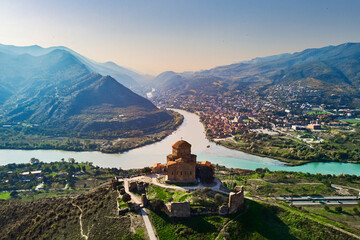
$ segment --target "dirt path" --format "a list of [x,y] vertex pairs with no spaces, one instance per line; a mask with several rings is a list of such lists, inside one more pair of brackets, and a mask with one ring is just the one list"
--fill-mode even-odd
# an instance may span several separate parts
[[[156,240],[158,239],[155,234],[154,229],[151,223],[148,215],[144,208],[142,207],[140,210],[141,215],[145,224],[146,229],[150,240]],[[130,195],[132,200],[136,203],[140,204],[141,202],[137,197],[137,196],[133,194],[129,191],[129,187],[128,180],[126,179],[124,179],[124,187],[126,192]]]
[[80,210],[79,222],[80,224],[80,232],[81,236],[87,240],[88,240],[88,235],[85,235],[83,230],[82,219],[82,212],[83,212],[81,208],[77,205],[73,203],[71,204],[76,207]]

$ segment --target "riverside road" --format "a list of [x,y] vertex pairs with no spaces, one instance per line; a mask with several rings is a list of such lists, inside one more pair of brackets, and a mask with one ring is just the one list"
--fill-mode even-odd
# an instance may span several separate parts
[[301,196],[303,197],[297,196],[292,197],[290,196],[285,196],[281,197],[278,197],[275,199],[285,201],[294,205],[356,205],[360,199],[360,196]]

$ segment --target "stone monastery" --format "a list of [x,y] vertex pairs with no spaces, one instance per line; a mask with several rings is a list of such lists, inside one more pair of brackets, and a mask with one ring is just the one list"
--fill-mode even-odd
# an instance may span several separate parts
[[201,167],[210,167],[214,172],[214,166],[210,162],[206,161],[199,163],[196,162],[196,155],[191,154],[191,144],[184,140],[180,140],[172,145],[172,154],[167,155],[167,163],[165,164],[156,163],[153,167],[153,173],[160,173],[165,172],[167,177],[167,182],[176,183],[193,183],[197,182],[198,170]]

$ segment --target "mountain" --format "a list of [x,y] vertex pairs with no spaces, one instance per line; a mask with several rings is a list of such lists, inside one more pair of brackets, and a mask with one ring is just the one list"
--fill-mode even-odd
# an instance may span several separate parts
[[[152,80],[152,84],[158,89],[162,91],[174,91],[181,94],[198,91],[205,89],[204,84],[208,84],[207,88],[214,92],[220,86],[220,91],[226,92],[235,90],[244,91],[249,89],[256,90],[258,94],[273,94],[276,89],[280,87],[289,87],[296,91],[314,90],[320,94],[325,103],[343,104],[347,103],[356,105],[360,103],[360,43],[347,43],[336,46],[331,46],[315,49],[309,49],[291,54],[283,54],[262,58],[257,58],[249,61],[223,66],[216,67],[212,69],[193,73],[192,75],[178,73],[166,74],[162,74]],[[173,84],[175,77],[182,83]],[[302,100],[310,101],[315,100],[315,98],[307,98]],[[316,97],[316,101],[320,99]]]
[[66,51],[70,53],[74,56],[89,69],[89,70],[102,75],[109,75],[116,79],[120,83],[129,88],[139,87],[139,84],[147,78],[133,71],[120,66],[112,62],[100,63],[92,60],[66,47],[62,46],[51,47],[47,48],[43,48],[37,45],[29,46],[20,46],[6,45],[0,44],[0,52],[13,55],[17,55],[28,54],[34,56],[38,56],[47,54],[55,50],[62,50]]
[[[150,101],[136,94],[118,82],[110,76],[103,76],[94,72],[77,57],[65,50],[56,49],[42,55],[33,56],[27,53],[22,54],[10,52],[11,48],[5,53],[0,51],[0,123],[14,125],[21,123],[29,124],[34,127],[26,131],[36,131],[50,135],[83,136],[122,136],[135,131],[146,133],[159,131],[168,123],[172,121],[173,117],[165,111],[157,109]],[[31,50],[42,50],[36,47],[30,47]]]

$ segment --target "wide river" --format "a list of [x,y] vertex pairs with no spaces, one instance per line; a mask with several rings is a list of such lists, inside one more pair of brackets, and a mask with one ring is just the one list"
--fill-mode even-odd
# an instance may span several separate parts
[[7,150],[9,149],[0,150],[0,165],[4,165],[10,163],[27,163],[33,157],[45,162],[60,161],[62,158],[67,159],[71,157],[80,162],[84,162],[88,161],[101,167],[115,167],[124,169],[148,167],[157,162],[166,163],[166,155],[171,153],[172,149],[172,144],[181,139],[188,141],[192,146],[192,152],[197,155],[198,161],[208,161],[229,167],[236,168],[251,169],[262,168],[266,167],[271,170],[299,171],[303,172],[329,174],[351,174],[360,175],[360,164],[342,163],[311,163],[300,166],[290,167],[279,161],[268,158],[256,156],[233,150],[220,146],[208,141],[205,136],[203,125],[199,121],[199,117],[195,114],[180,110],[175,110],[184,116],[184,121],[178,129],[169,136],[159,142],[139,148],[120,154],[106,154],[99,152],[76,152],[52,150]]

